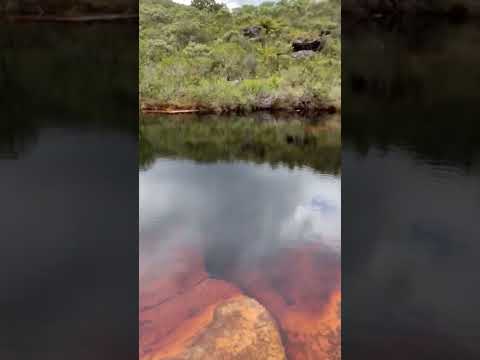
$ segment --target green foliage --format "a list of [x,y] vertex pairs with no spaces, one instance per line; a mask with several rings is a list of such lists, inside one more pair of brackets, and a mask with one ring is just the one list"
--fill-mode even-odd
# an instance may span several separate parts
[[[160,105],[207,108],[216,111],[251,110],[271,104],[272,108],[287,109],[305,105],[311,107],[320,106],[326,103],[340,101],[340,2],[336,0],[317,1],[311,0],[284,0],[264,3],[258,6],[244,6],[230,11],[224,7],[211,12],[206,5],[187,6],[174,3],[169,0],[140,0],[140,96],[142,100],[156,103]],[[291,51],[291,41],[300,38],[317,38],[321,30],[330,30],[331,34],[324,49],[315,55],[306,59],[293,59]],[[262,29],[258,37],[248,38],[243,35],[243,29],[259,25]]]
[[217,12],[218,11],[224,7],[224,5],[216,3],[216,1],[214,0],[192,0],[191,5],[199,10],[204,10],[213,12]]

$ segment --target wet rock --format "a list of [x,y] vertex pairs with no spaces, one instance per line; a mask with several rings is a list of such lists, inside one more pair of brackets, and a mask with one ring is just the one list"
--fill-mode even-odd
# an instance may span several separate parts
[[243,269],[238,270],[232,281],[236,283],[250,296],[256,299],[264,305],[275,318],[283,336],[286,351],[288,359],[303,360],[317,359],[334,360],[340,359],[340,266],[339,257],[325,253],[321,246],[311,244],[295,249],[281,249],[275,254]]
[[140,360],[198,360],[285,359],[285,354],[277,327],[272,317],[258,302],[243,295],[237,287],[225,281],[209,278],[205,270],[201,253],[190,249],[170,254],[167,262],[162,264],[158,269],[140,279],[140,315],[139,348]]
[[164,356],[157,356],[144,359],[167,360],[241,360],[245,359],[266,360],[282,360],[286,359],[280,336],[273,319],[267,311],[256,301],[242,295],[217,306],[214,310],[209,324],[192,336],[184,350],[177,354],[171,353]]
[[311,50],[302,50],[293,53],[292,56],[295,59],[304,59],[309,58],[315,55],[316,53],[315,51]]
[[168,258],[158,262],[157,266],[145,272],[140,279],[139,340],[139,351],[141,359],[151,359],[162,358],[168,352],[181,352],[192,335],[197,333],[211,321],[213,309],[221,303],[236,296],[240,295],[240,291],[234,286],[222,281],[209,278],[206,272],[201,252],[195,249],[176,249],[169,251]]
[[264,95],[261,95],[257,96],[256,101],[256,105],[257,109],[264,110],[268,110],[272,108],[276,99],[275,97],[276,96],[263,94]]
[[253,39],[257,39],[262,35],[263,27],[258,25],[254,25],[256,26],[252,26],[242,29],[242,33],[245,37]]

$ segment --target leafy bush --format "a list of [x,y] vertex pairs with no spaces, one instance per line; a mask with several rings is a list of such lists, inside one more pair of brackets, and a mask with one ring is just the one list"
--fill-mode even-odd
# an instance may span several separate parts
[[[218,111],[251,110],[271,104],[273,108],[288,109],[303,104],[313,107],[339,100],[341,46],[340,48],[340,0],[317,1],[313,0],[284,0],[264,3],[258,6],[244,6],[230,11],[224,7],[213,9],[199,5],[187,6],[174,3],[169,0],[140,0],[140,99],[168,106],[202,107]],[[323,51],[305,59],[294,59],[291,55],[291,42],[299,38],[312,39],[318,37],[323,29],[331,32]],[[243,29],[259,25],[262,30],[258,35],[250,38],[243,35]]]

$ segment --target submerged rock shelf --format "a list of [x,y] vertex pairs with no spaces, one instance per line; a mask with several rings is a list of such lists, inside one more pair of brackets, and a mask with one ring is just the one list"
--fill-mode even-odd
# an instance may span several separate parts
[[234,359],[247,358],[263,360],[272,359],[285,359],[285,353],[275,321],[265,308],[256,301],[244,295],[236,286],[224,281],[210,278],[206,273],[200,253],[191,249],[178,250],[168,261],[168,270],[159,274],[151,273],[145,278],[141,279],[140,304],[140,347],[139,352],[141,360],[180,359],[190,360],[201,359]]
[[[140,336],[139,351],[141,360],[199,359],[320,359],[333,360],[340,359],[340,313],[339,264],[321,256],[321,251],[313,246],[307,245],[295,250],[283,250],[271,258],[248,269],[238,269],[228,280],[213,279],[207,272],[202,252],[195,248],[179,248],[169,251],[168,259],[145,272],[140,280]],[[298,278],[305,279],[312,283],[299,285]]]

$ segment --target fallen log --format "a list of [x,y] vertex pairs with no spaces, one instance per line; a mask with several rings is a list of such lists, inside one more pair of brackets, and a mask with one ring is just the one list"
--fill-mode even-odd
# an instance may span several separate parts
[[197,109],[180,109],[176,110],[162,109],[142,109],[142,112],[148,114],[158,113],[161,114],[173,114],[192,113],[196,113],[201,111]]

